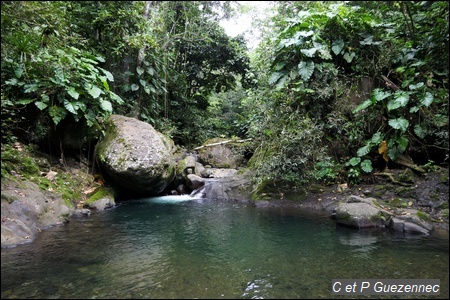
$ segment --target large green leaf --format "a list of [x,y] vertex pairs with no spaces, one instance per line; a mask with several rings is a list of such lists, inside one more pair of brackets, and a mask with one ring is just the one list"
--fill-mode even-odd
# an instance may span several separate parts
[[409,111],[410,113],[414,113],[418,111],[420,108],[416,106],[412,106],[414,107],[411,107]]
[[152,76],[154,75],[155,71],[155,69],[151,67],[150,66],[147,70],[148,74]]
[[332,50],[336,55],[340,54],[342,50],[344,47],[344,42],[340,39],[336,40],[334,40],[332,44]]
[[405,107],[407,104],[409,100],[409,93],[403,92],[404,91],[400,92],[396,92],[394,95],[395,98],[388,101],[387,107],[389,112],[390,111],[401,107]]
[[24,70],[23,67],[22,63],[15,71],[15,74],[17,78],[21,78],[22,75]]
[[9,85],[13,85],[13,86],[18,84],[18,79],[16,78],[11,78],[10,80],[6,80],[5,83],[5,84]]
[[110,101],[100,99],[100,105],[102,109],[108,112],[112,112],[112,106],[111,102],[108,102]]
[[358,149],[357,152],[358,157],[361,157],[366,155],[370,152],[371,148],[371,145],[369,144],[366,145]]
[[99,76],[99,78],[101,81],[106,91],[109,91],[110,89],[107,79],[107,77],[105,76]]
[[406,149],[408,145],[409,141],[405,136],[401,136],[397,138],[396,141],[397,142],[399,151],[403,153]]
[[24,93],[31,93],[37,91],[39,88],[39,84],[35,83],[31,83],[33,84],[25,84],[24,87]]
[[272,76],[270,76],[268,81],[270,85],[271,85],[275,84],[284,73],[279,72],[275,72],[270,75]]
[[348,162],[346,165],[349,166],[355,166],[359,164],[361,160],[361,158],[359,157],[352,157]]
[[145,70],[143,68],[139,67],[138,68],[137,66],[136,71],[138,74],[138,75],[142,75],[143,74]]
[[40,101],[35,101],[37,102],[34,102],[37,107],[41,110],[45,110],[43,109],[47,108],[48,104],[44,102]]
[[419,82],[419,83],[414,85],[414,84],[409,85],[409,89],[411,90],[415,90],[420,88],[425,85],[424,84],[423,82]]
[[74,87],[68,87],[66,90],[70,96],[76,100],[78,99],[80,94],[76,91]]
[[328,60],[332,59],[332,57],[328,49],[322,48],[318,50],[318,51],[320,58],[325,59],[323,60]]
[[388,153],[388,157],[393,161],[395,161],[399,155],[403,153],[402,151],[395,146],[393,146],[389,148]]
[[278,90],[284,87],[285,84],[288,78],[288,75],[285,75],[281,77],[281,78],[276,85],[275,88]]
[[59,124],[59,122],[65,118],[67,114],[67,110],[63,107],[59,107],[55,105],[49,108],[49,114],[51,117],[55,125]]
[[424,98],[422,99],[420,103],[423,105],[425,105],[427,107],[432,104],[434,100],[434,96],[430,92],[426,92],[426,94]]
[[315,56],[314,55],[319,48],[313,48],[309,49],[301,49],[300,52],[306,56],[311,58]]
[[[26,105],[34,101],[36,99],[25,98],[27,99],[21,99],[15,102],[15,104],[24,105]],[[2,103],[3,105],[3,102]]]
[[279,71],[283,69],[285,67],[286,63],[287,62],[279,62],[274,68],[275,71]]
[[90,127],[95,123],[96,117],[96,112],[95,112],[92,110],[88,110],[86,114],[84,116],[86,120],[87,125]]
[[78,106],[76,102],[71,102],[66,99],[64,101],[64,107],[71,113],[75,115],[77,114],[77,112]]
[[420,124],[416,124],[415,126],[414,124],[414,132],[418,137],[422,139],[424,138],[426,133],[425,131]]
[[356,113],[357,113],[357,112],[366,108],[372,105],[372,101],[369,99],[367,100],[366,100],[359,105],[351,112]]
[[98,67],[98,69],[100,69],[105,75],[109,81],[113,82],[114,80],[114,78],[112,74],[108,71],[102,68]]
[[299,36],[306,37],[312,36],[315,33],[311,30],[307,31],[299,31],[298,34]]
[[373,171],[373,169],[372,162],[369,160],[367,159],[361,162],[361,168],[364,172],[369,173]]
[[102,90],[98,87],[94,85],[91,85],[88,89],[87,87],[87,91],[94,99],[99,97],[102,92]]
[[376,145],[380,144],[383,139],[383,134],[382,136],[381,132],[376,132],[378,133],[375,133],[372,137],[370,141],[371,144]]
[[303,61],[298,65],[299,73],[299,74],[302,78],[305,81],[309,80],[312,75],[313,74],[315,65],[313,61]]
[[391,93],[382,89],[378,88],[375,88],[372,93],[372,97],[378,102],[392,95]]
[[351,53],[346,52],[343,57],[347,62],[348,63],[352,62],[352,61],[356,55],[356,53],[355,52],[351,52]]
[[120,105],[122,105],[124,102],[124,100],[119,96],[113,92],[110,91],[109,93],[110,99],[114,101]]
[[407,129],[409,125],[409,121],[401,117],[400,118],[394,119],[390,119],[388,122],[388,123],[392,128],[400,130],[403,132],[405,132]]

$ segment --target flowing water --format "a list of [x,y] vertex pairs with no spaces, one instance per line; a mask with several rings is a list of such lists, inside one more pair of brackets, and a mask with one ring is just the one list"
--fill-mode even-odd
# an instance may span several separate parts
[[391,234],[388,229],[360,230],[339,227],[325,215],[284,208],[256,208],[241,202],[217,201],[170,196],[135,200],[123,203],[110,210],[94,213],[88,218],[73,219],[67,224],[44,230],[32,243],[1,250],[1,298],[219,298],[261,299],[266,298],[343,298],[331,294],[332,279],[440,279],[441,295],[437,298],[449,298],[449,252],[448,235],[436,233],[427,237],[407,237]]

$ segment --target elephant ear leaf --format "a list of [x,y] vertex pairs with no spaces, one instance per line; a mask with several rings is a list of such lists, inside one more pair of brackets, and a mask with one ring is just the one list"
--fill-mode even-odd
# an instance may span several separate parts
[[392,128],[402,130],[400,131],[405,132],[407,129],[409,125],[408,119],[407,121],[406,119],[399,117],[401,118],[394,119],[390,119],[388,122],[388,123]]
[[76,91],[74,87],[71,87],[67,88],[67,91],[70,96],[74,99],[76,100],[78,99],[80,94]]
[[309,80],[313,73],[315,66],[314,62],[312,61],[303,61],[298,64],[299,74],[302,78],[305,81]]
[[108,112],[112,112],[112,106],[111,102],[110,102],[106,100],[100,100],[100,105],[103,110]]
[[360,157],[367,155],[370,152],[371,146],[369,143],[368,145],[366,145],[358,149],[357,154]]
[[91,86],[91,87],[87,89],[87,91],[94,99],[99,97],[102,92],[100,88],[94,85]]
[[337,55],[340,54],[342,50],[344,47],[344,42],[340,39],[333,41],[332,46],[332,50],[336,56]]
[[373,169],[372,162],[369,160],[367,159],[361,162],[361,168],[364,172],[369,173],[373,171]]

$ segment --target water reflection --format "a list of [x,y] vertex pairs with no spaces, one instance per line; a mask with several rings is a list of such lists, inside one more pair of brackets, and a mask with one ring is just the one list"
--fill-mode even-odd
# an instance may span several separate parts
[[90,218],[73,220],[65,226],[56,227],[43,232],[33,243],[10,249],[2,249],[2,298],[254,298],[327,298],[331,296],[330,285],[333,278],[440,278],[443,289],[440,296],[448,296],[448,239],[430,236],[425,239],[410,239],[393,237],[387,230],[358,230],[336,227],[333,220],[293,209],[251,207],[239,202],[214,202],[207,199],[167,202],[139,199],[119,206],[112,210],[93,214]]
[[371,253],[379,248],[378,242],[379,238],[383,238],[383,232],[378,229],[358,229],[360,230],[346,228],[344,229],[339,229],[340,233],[339,240],[342,244],[350,247],[350,251],[353,255],[357,255],[363,257],[368,257]]

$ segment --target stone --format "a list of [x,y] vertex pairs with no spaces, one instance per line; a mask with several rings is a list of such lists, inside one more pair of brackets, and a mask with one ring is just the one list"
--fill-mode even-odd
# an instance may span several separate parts
[[100,163],[101,167],[118,186],[124,189],[143,194],[154,195],[161,193],[175,178],[175,166],[173,141],[158,132],[149,124],[136,119],[118,115],[113,115],[109,118],[105,138],[97,145],[97,156]]
[[190,189],[194,190],[204,186],[205,182],[204,179],[197,175],[193,174],[188,174],[187,177],[188,181],[187,184]]
[[243,165],[245,160],[244,159],[243,151],[246,143],[240,143],[226,142],[230,140],[219,138],[215,139],[211,139],[205,142],[203,145],[213,145],[202,148],[198,151],[198,161],[204,165],[209,165],[214,168],[231,168],[235,169]]
[[379,209],[367,203],[363,202],[359,202],[355,203],[340,203],[336,209],[335,217],[338,224],[350,227],[359,228],[384,227],[383,226],[382,216]]

